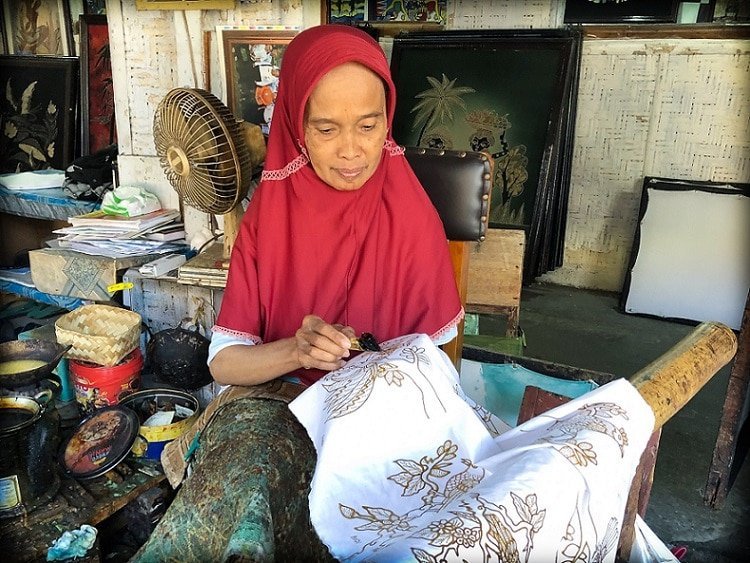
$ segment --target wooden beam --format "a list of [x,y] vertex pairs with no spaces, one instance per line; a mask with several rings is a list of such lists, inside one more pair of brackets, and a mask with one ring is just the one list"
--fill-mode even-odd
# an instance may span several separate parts
[[655,429],[659,429],[691,399],[715,373],[731,360],[737,349],[737,340],[733,331],[728,327],[720,323],[706,322],[701,324],[672,348],[653,362],[632,376],[630,380],[653,410],[655,417]]

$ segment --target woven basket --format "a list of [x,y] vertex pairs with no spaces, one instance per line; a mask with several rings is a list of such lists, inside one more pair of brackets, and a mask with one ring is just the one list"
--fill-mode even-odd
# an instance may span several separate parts
[[93,304],[82,306],[58,318],[55,324],[56,339],[60,344],[71,345],[71,349],[67,352],[66,357],[105,366],[114,366],[138,346],[141,327],[141,316],[137,313],[126,309],[104,305]]

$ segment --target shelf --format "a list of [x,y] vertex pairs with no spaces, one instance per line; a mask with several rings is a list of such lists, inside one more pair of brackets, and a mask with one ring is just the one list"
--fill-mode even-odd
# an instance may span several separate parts
[[19,296],[38,302],[57,306],[64,309],[73,310],[87,302],[79,298],[67,296],[54,295],[42,292],[37,289],[31,281],[30,268],[14,268],[6,269],[0,268],[0,291]]
[[70,217],[90,212],[99,208],[99,202],[92,202],[73,199],[65,195],[61,188],[54,188],[38,190],[10,190],[0,185],[0,211],[14,215],[32,218],[50,220],[66,220]]

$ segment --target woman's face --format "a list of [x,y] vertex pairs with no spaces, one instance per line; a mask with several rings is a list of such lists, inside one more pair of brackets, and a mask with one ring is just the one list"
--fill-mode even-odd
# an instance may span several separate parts
[[316,85],[309,98],[306,109],[304,123],[305,143],[312,166],[319,177],[336,190],[351,191],[359,189],[374,173],[379,163],[387,133],[385,88],[379,76],[358,63],[345,63],[326,73]]

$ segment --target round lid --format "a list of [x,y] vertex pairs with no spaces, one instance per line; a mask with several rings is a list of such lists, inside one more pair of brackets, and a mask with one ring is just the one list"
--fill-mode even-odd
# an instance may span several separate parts
[[97,410],[82,422],[64,446],[61,462],[69,476],[79,479],[88,479],[97,477],[112,469],[124,459],[130,451],[138,435],[140,425],[136,412],[126,407],[115,405]]

